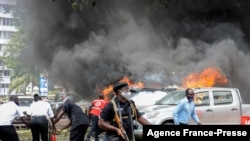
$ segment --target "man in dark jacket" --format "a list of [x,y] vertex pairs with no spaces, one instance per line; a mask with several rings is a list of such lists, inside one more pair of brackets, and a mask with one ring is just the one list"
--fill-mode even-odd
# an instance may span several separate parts
[[60,129],[56,129],[55,126],[53,129],[57,130],[55,131],[58,135],[63,130],[70,127],[71,125],[70,134],[70,141],[84,141],[84,138],[87,130],[90,123],[88,116],[83,112],[80,106],[76,105],[71,97],[69,97],[64,104],[62,109],[56,117],[54,121],[55,124],[61,119],[64,114],[67,114],[70,121],[69,123]]

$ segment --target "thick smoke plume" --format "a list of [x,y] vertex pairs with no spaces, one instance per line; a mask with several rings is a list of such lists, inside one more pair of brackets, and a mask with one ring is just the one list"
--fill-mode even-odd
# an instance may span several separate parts
[[145,0],[97,0],[95,7],[84,5],[81,10],[73,11],[69,1],[55,0],[57,1],[21,0],[19,6],[25,8],[21,13],[21,17],[25,19],[25,24],[28,29],[30,42],[29,51],[29,55],[25,55],[27,64],[33,62],[49,71],[49,80],[55,82],[70,84],[75,91],[85,97],[91,96],[96,88],[110,84],[118,80],[121,76],[126,75],[135,81],[141,81],[145,83],[147,87],[158,86],[164,87],[170,85],[181,85],[182,78],[193,72],[198,72],[208,67],[216,67],[228,78],[229,82],[228,87],[234,87],[239,88],[246,102],[250,102],[250,98],[248,94],[250,90],[250,61],[249,50],[250,18],[248,15],[250,8],[250,1],[246,0],[190,0],[186,1],[178,0],[170,0],[167,7],[157,3],[157,1]]

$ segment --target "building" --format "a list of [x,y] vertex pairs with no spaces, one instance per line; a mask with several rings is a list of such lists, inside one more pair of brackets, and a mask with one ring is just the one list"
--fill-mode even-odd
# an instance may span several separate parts
[[[7,46],[7,45],[11,38],[13,34],[13,33],[17,32],[17,30],[15,26],[15,20],[13,14],[15,9],[16,1],[17,0],[0,0],[0,56],[3,56],[3,53]],[[2,64],[0,59],[0,96],[3,95],[8,95],[8,90],[10,82],[11,69],[7,68],[3,63]]]

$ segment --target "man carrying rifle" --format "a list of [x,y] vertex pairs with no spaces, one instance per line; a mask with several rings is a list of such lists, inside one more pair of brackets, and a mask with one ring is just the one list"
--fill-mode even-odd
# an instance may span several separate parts
[[100,115],[98,124],[100,128],[106,130],[106,137],[104,141],[133,141],[135,140],[133,135],[134,127],[133,120],[137,120],[140,124],[145,125],[150,125],[150,123],[145,119],[142,116],[137,109],[134,102],[130,99],[131,93],[129,89],[128,84],[123,82],[119,82],[113,86],[113,90],[115,94],[115,96],[108,105],[105,106]]

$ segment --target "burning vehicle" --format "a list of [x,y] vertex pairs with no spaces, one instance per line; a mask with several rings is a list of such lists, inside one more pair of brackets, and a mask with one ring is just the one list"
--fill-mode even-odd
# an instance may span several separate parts
[[131,90],[132,94],[131,101],[132,99],[135,103],[137,107],[137,108],[141,108],[146,107],[152,105],[156,104],[154,103],[156,102],[160,99],[166,95],[170,92],[176,90],[175,88],[161,89],[145,88],[141,88],[143,89],[135,90]]

